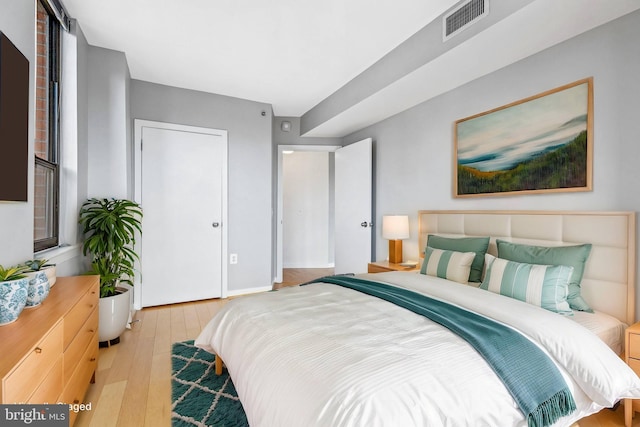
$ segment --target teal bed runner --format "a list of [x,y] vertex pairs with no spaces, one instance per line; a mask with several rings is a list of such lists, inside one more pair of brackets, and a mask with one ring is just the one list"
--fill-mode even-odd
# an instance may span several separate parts
[[552,425],[561,417],[572,413],[576,408],[572,394],[558,369],[545,353],[520,333],[495,321],[453,305],[426,296],[409,290],[382,283],[349,276],[340,275],[323,277],[307,284],[323,282],[350,288],[385,300],[424,316],[444,326],[464,339],[485,359],[507,388],[525,415],[530,427],[544,427]]

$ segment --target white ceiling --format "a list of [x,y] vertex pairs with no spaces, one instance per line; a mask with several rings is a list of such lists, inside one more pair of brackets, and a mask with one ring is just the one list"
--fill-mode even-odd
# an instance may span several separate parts
[[71,17],[76,18],[89,44],[125,52],[132,78],[162,84],[237,97],[272,104],[276,116],[300,116],[357,75],[458,1],[456,0],[323,0],[180,0],[62,0]]
[[[69,14],[79,22],[89,44],[125,52],[132,78],[167,85],[236,97],[271,104],[276,116],[301,116],[459,1],[457,0],[277,0],[108,0],[62,0]],[[312,129],[306,136],[342,136],[383,119],[421,102],[639,8],[639,0],[536,0],[520,10],[429,63]],[[477,58],[471,65],[468,58]]]

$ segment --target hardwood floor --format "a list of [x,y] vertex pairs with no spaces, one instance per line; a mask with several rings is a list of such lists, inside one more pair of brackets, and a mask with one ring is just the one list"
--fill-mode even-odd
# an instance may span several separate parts
[[[85,401],[91,404],[91,409],[79,412],[75,427],[142,427],[169,427],[171,423],[171,343],[195,338],[213,316],[228,300],[209,300],[160,307],[146,308],[138,312],[131,329],[122,334],[120,343],[109,348],[100,349],[99,361],[95,384],[90,385]],[[621,405],[616,411],[604,410],[580,421],[579,427],[624,427],[624,412]],[[276,284],[275,288],[297,284],[332,273],[332,269],[285,269],[282,284]],[[636,416],[633,423],[633,427],[640,427],[640,416]]]
[[291,286],[307,282],[324,276],[331,275],[335,272],[333,268],[306,268],[304,269],[283,269],[283,279],[282,283],[274,283],[273,288],[278,289],[284,286]]

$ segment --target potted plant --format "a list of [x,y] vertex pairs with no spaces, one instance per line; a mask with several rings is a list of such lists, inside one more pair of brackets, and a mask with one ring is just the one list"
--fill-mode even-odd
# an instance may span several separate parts
[[25,308],[32,308],[39,307],[49,294],[50,288],[50,281],[44,268],[46,264],[47,260],[30,260],[23,263],[24,273],[28,280],[28,294]]
[[57,279],[56,272],[56,264],[51,263],[46,259],[34,259],[34,260],[25,261],[24,265],[32,272],[39,271],[44,271],[46,275],[49,282],[50,287],[54,286]]
[[99,342],[113,344],[119,342],[119,337],[126,328],[129,317],[131,300],[127,288],[120,286],[122,284],[133,286],[133,278],[135,274],[135,262],[139,258],[134,249],[136,235],[141,233],[142,208],[136,202],[124,199],[91,198],[82,205],[78,219],[85,237],[83,245],[83,255],[90,254],[91,268],[88,274],[100,275],[99,338]]
[[28,279],[24,276],[25,266],[10,267],[6,269],[0,264],[0,326],[14,322],[18,317],[26,305],[28,288]]

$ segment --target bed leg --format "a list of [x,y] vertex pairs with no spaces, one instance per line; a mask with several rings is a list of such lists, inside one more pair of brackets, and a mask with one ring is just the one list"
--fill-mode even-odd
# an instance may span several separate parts
[[215,371],[216,375],[221,375],[223,370],[223,362],[221,358],[216,354],[215,357]]

